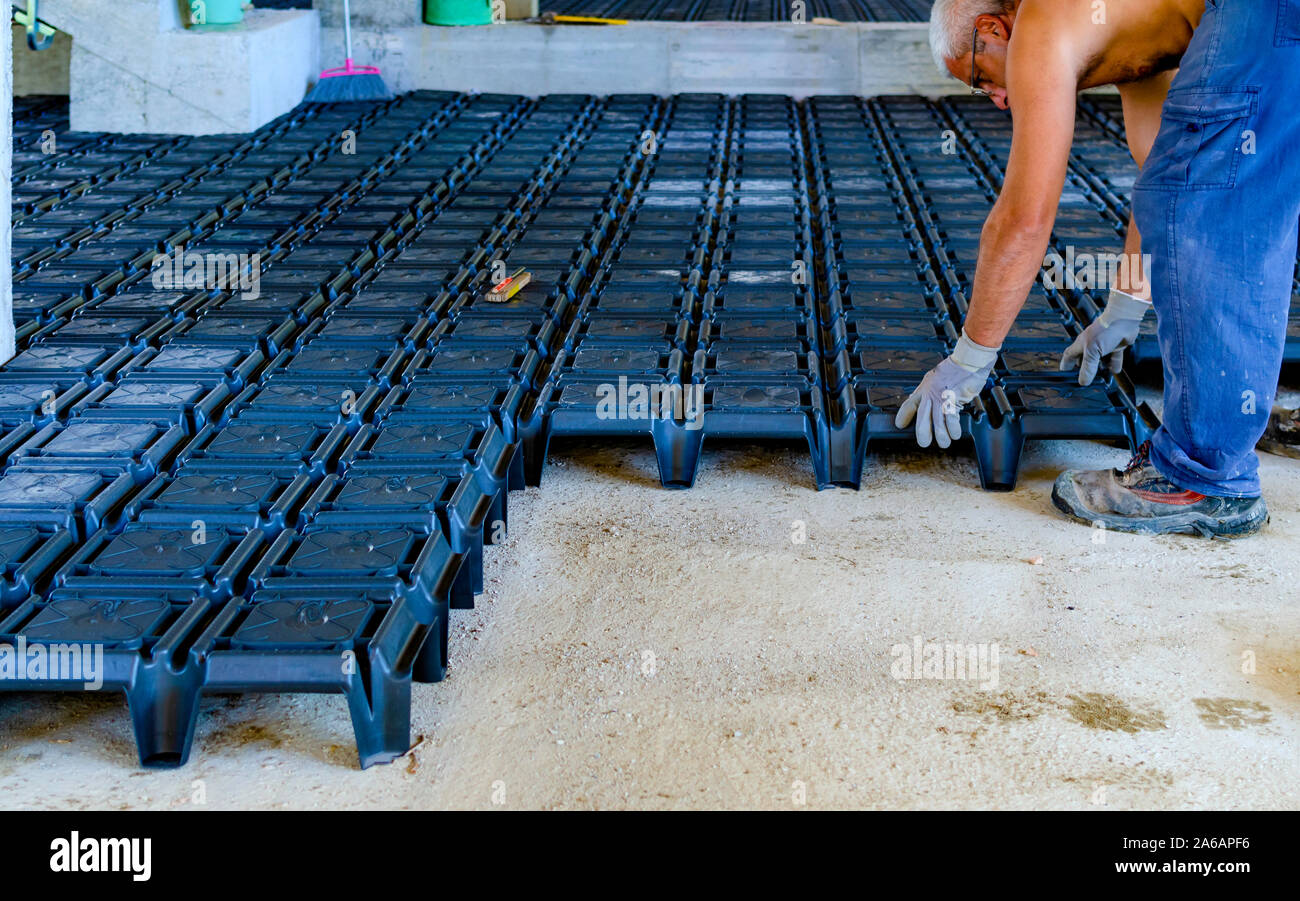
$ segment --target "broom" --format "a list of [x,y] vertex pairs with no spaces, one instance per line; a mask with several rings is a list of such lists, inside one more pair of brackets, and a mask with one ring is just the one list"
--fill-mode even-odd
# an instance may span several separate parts
[[346,57],[345,66],[323,70],[316,84],[304,100],[310,103],[326,103],[389,100],[393,97],[382,79],[379,68],[372,66],[355,66],[353,62],[350,26],[350,13],[348,0],[343,0],[344,28]]

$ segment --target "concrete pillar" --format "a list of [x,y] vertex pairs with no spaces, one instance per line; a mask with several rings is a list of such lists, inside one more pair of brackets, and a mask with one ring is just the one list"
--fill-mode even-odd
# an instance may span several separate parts
[[72,130],[193,134],[249,132],[298,105],[319,69],[319,17],[311,10],[248,10],[241,25],[219,28],[186,28],[178,0],[118,0],[90,3],[80,0],[44,0],[40,7],[42,19],[71,36],[70,115]]
[[11,192],[13,130],[12,91],[13,47],[11,41],[0,41],[3,46],[3,63],[0,67],[4,75],[0,76],[0,96],[4,97],[0,117],[3,121],[3,133],[0,137],[0,214],[0,233],[2,237],[3,257],[0,261],[0,360],[8,361],[15,354],[15,330],[13,316],[11,264],[12,256]]

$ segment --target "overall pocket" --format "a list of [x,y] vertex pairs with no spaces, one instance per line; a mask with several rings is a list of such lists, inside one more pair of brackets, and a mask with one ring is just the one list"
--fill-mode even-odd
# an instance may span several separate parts
[[1162,123],[1138,182],[1138,188],[1173,190],[1232,188],[1235,184],[1237,169],[1244,147],[1250,143],[1249,125],[1257,109],[1257,88],[1227,89],[1198,88],[1171,90],[1162,109]]
[[1293,46],[1300,45],[1300,0],[1279,0],[1278,7],[1278,15],[1275,34],[1275,46]]

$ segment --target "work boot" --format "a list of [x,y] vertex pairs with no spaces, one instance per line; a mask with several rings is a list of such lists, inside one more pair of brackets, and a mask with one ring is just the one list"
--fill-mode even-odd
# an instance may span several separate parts
[[1150,443],[1144,442],[1124,469],[1063,472],[1055,482],[1052,498],[1057,508],[1076,521],[1117,531],[1153,534],[1176,533],[1225,538],[1245,537],[1259,530],[1269,517],[1263,497],[1238,498],[1209,496],[1179,488],[1163,476],[1150,461]]
[[1300,458],[1300,409],[1290,411],[1280,407],[1274,407],[1269,423],[1263,436],[1258,443],[1258,449],[1277,454]]

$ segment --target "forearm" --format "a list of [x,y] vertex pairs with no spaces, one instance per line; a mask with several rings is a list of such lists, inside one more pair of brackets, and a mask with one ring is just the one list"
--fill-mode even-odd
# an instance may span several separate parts
[[1151,293],[1148,278],[1141,252],[1141,237],[1134,218],[1131,214],[1124,246],[1123,264],[1119,267],[1117,283],[1110,286],[1138,298],[1150,301]]
[[1022,222],[1006,221],[995,209],[983,228],[971,302],[965,324],[965,331],[972,340],[987,347],[997,347],[1004,341],[1025,301],[1029,291],[1042,266],[1050,235],[1050,226],[1026,225]]
[[1118,373],[1122,368],[1125,349],[1133,345],[1138,338],[1142,323],[1151,308],[1148,274],[1140,253],[1141,238],[1137,228],[1131,218],[1120,265],[1114,274],[1105,303],[1100,312],[1075,339],[1062,356],[1060,369],[1064,371],[1077,367],[1079,384],[1085,386],[1093,383],[1104,357],[1111,373]]

